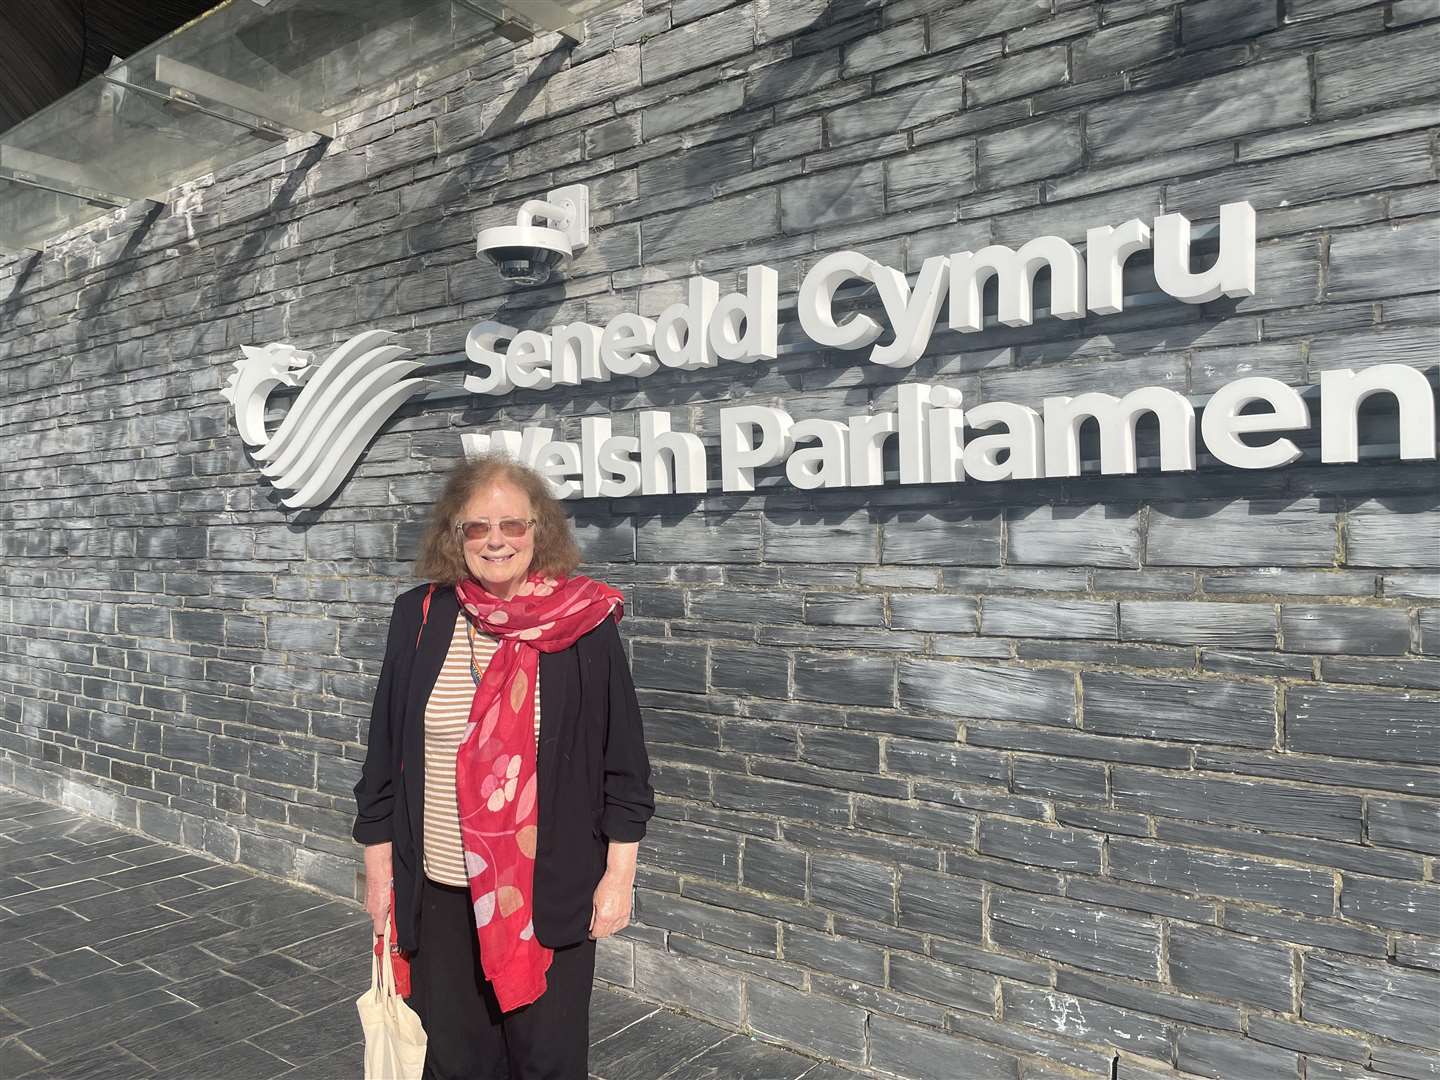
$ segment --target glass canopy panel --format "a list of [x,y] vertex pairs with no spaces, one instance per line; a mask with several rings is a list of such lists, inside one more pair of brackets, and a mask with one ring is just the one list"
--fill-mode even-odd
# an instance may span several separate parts
[[331,136],[336,122],[376,100],[366,96],[418,70],[463,66],[479,52],[499,51],[538,33],[572,27],[623,0],[341,0],[229,0],[0,135],[0,249],[26,249],[132,199],[159,197],[179,183],[243,160],[269,144],[307,131]]
[[84,223],[105,211],[79,199],[21,185],[0,184],[0,252],[37,248],[49,237]]

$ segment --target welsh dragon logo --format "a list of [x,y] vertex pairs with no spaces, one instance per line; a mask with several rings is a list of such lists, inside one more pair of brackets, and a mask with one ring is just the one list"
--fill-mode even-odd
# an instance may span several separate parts
[[[311,367],[315,354],[284,343],[241,347],[243,354],[220,394],[232,404],[237,430],[262,465],[261,471],[283,495],[282,502],[291,508],[316,507],[335,492],[375,434],[409,397],[430,385],[426,380],[408,378],[422,363],[397,359],[409,351],[406,347],[385,343],[396,335],[389,331],[373,330],[356,335],[339,346],[319,366]],[[273,434],[266,430],[265,415],[269,395],[279,386],[301,387],[300,393]]]

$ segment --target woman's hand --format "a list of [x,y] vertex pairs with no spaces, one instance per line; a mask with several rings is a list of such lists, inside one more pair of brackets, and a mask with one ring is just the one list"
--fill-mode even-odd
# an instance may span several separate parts
[[607,869],[596,888],[592,901],[592,915],[589,931],[590,938],[596,940],[612,935],[627,926],[630,920],[638,847],[638,843],[620,843],[612,841],[609,846]]
[[383,936],[390,911],[393,872],[392,865],[392,843],[388,841],[366,846],[364,855],[366,876],[365,908],[372,918],[374,935]]

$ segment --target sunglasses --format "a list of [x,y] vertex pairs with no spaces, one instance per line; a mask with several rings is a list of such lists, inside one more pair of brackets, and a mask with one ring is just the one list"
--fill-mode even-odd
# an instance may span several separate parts
[[[536,523],[536,519],[503,518],[494,524],[502,536],[511,539],[516,539],[525,535]],[[493,523],[485,519],[458,522],[455,527],[463,536],[465,540],[476,541],[485,540],[489,535]]]

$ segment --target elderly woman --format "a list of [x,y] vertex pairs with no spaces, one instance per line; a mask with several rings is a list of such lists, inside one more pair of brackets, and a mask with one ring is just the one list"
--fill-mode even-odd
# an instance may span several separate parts
[[416,570],[429,583],[403,593],[395,602],[373,712],[353,834],[365,846],[366,904],[378,936],[393,913],[397,943],[411,958],[411,1001],[427,1032],[427,1079],[586,1080],[588,1020],[596,941],[627,926],[639,843],[654,807],[638,704],[617,626],[623,601],[616,589],[573,573],[581,558],[567,518],[538,473],[500,455],[465,460],[451,472],[431,516]]

